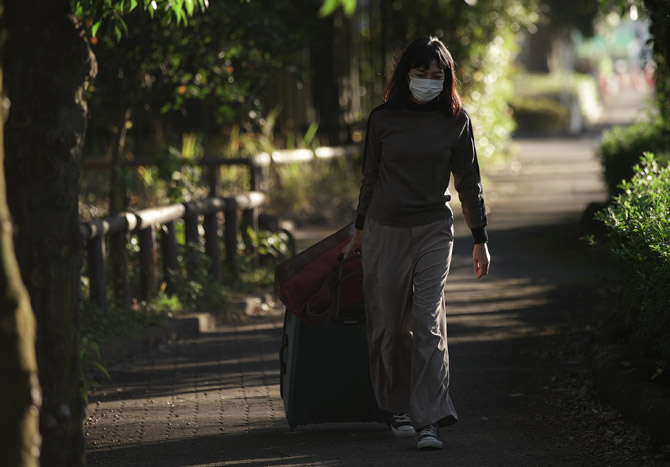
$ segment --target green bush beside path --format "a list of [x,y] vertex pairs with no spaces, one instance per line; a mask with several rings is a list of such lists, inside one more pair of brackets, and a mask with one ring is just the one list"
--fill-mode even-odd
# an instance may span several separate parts
[[632,178],[619,184],[620,194],[614,197],[610,205],[595,217],[608,227],[608,249],[622,262],[623,281],[620,291],[621,297],[619,311],[632,332],[630,340],[648,356],[655,358],[660,372],[670,370],[670,306],[670,210],[670,166],[660,164],[651,153],[646,153],[634,170]]

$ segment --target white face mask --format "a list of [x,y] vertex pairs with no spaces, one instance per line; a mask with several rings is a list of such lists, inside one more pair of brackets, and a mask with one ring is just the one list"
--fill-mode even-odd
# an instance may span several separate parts
[[409,76],[410,81],[409,84],[409,88],[412,95],[418,102],[425,103],[429,102],[436,98],[443,90],[444,79],[436,80],[438,79],[425,79]]

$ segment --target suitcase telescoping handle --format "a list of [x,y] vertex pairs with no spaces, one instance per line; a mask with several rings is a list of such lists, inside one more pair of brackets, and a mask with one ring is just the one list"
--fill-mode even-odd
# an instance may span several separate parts
[[[337,258],[338,262],[337,271],[338,269],[337,276],[338,274],[337,283],[338,285],[336,293],[334,293],[334,309],[335,311],[332,320],[340,324],[360,324],[366,321],[365,320],[364,316],[357,318],[340,318],[339,314],[340,310],[340,298],[341,290],[339,286],[343,280],[342,273],[343,275],[343,267],[344,263],[358,259],[360,259],[356,256],[353,256],[346,259],[344,257],[344,253],[340,253]],[[346,279],[353,276],[357,273],[351,273],[343,279]]]
[[[338,262],[338,267],[337,265],[338,272],[338,276],[337,283],[341,285],[342,277],[342,267],[344,260],[344,253],[342,252],[337,256]],[[337,292],[334,297],[334,307],[335,313],[333,319],[337,320],[339,313],[340,293],[340,289],[338,285]]]

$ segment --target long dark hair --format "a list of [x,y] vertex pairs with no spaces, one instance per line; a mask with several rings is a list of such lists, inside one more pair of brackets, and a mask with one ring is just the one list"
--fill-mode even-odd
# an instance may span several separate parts
[[425,36],[415,40],[405,48],[400,58],[396,63],[393,73],[383,92],[383,100],[393,109],[398,109],[403,107],[409,102],[410,96],[409,86],[407,80],[410,69],[415,68],[428,69],[434,59],[440,68],[444,70],[444,79],[443,90],[439,97],[439,104],[446,114],[456,116],[462,112],[462,103],[456,87],[457,81],[454,68],[454,60],[445,45],[437,37]]

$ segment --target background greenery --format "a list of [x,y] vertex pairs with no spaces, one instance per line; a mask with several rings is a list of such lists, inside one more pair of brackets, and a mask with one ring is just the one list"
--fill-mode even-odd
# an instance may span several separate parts
[[581,132],[584,126],[590,126],[596,122],[602,110],[602,105],[597,81],[591,75],[569,72],[547,74],[518,72],[513,75],[512,81],[514,92],[508,101],[513,114],[517,132],[526,133],[551,131],[565,133],[570,131],[571,118],[576,118],[584,124],[573,130],[577,133]]
[[316,123],[319,127],[314,139],[322,144],[360,143],[368,112],[381,102],[381,91],[394,59],[403,46],[419,35],[435,35],[445,42],[455,57],[466,107],[475,120],[478,149],[482,159],[502,155],[514,124],[507,103],[511,90],[509,76],[520,32],[537,20],[536,1],[502,0],[379,1],[362,1],[324,17],[318,14],[322,3],[312,0],[284,1],[214,1],[204,12],[196,10],[186,23],[170,14],[148,21],[146,11],[138,7],[118,15],[119,21],[96,22],[96,12],[89,12],[91,42],[98,64],[98,75],[88,88],[90,119],[84,158],[104,157],[115,167],[111,174],[99,175],[85,169],[84,176],[96,181],[83,183],[83,203],[97,205],[97,213],[106,211],[107,191],[125,191],[117,209],[135,208],[146,193],[131,200],[141,184],[159,179],[171,184],[173,170],[145,170],[141,175],[122,169],[121,162],[126,159],[146,159],[169,167],[169,161],[182,158],[182,135],[197,133],[202,150],[197,156],[236,156],[257,149],[260,136],[265,138],[264,150],[289,147]]
[[[668,162],[670,151],[670,44],[670,2],[663,0],[600,0],[602,11],[625,13],[633,6],[640,8],[649,19],[655,65],[655,101],[658,115],[649,122],[642,122],[626,127],[615,127],[604,133],[600,150],[607,184],[613,197],[610,205],[596,217],[608,227],[607,246],[611,253],[620,260],[624,279],[619,288],[620,298],[616,306],[616,312],[631,331],[630,340],[645,355],[656,360],[657,371],[653,378],[670,371],[670,336],[666,331],[670,322],[668,304],[670,297],[670,226],[669,222],[670,182]],[[646,151],[654,152],[657,156],[641,155]]]

